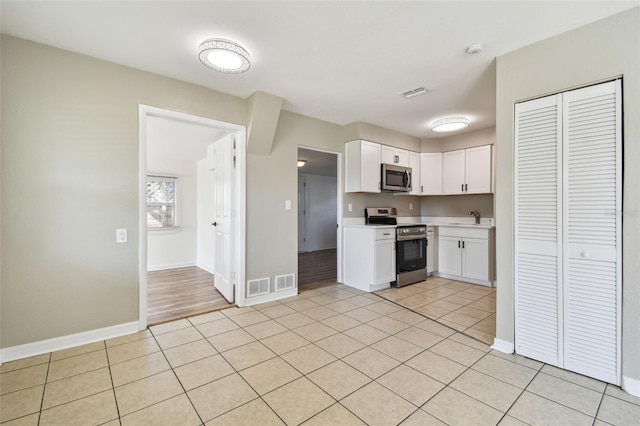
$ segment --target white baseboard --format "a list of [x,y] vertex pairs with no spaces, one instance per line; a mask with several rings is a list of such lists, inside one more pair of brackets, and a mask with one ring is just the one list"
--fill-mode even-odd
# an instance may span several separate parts
[[640,397],[640,380],[631,378],[623,375],[622,380],[622,389],[626,392],[633,396]]
[[514,352],[514,344],[511,342],[506,341],[496,338],[494,338],[494,342],[492,346],[490,346],[490,348],[498,351],[501,352],[509,354],[513,354]]
[[40,341],[6,348],[0,350],[0,362],[6,362],[29,357],[78,346],[138,332],[140,324],[136,321],[108,327]]
[[439,271],[434,271],[433,275],[437,277],[441,277],[447,279],[455,280],[457,281],[475,284],[484,286],[489,287],[493,287],[492,281],[487,281],[453,275],[437,272]]
[[292,297],[298,295],[298,288],[296,287],[291,289],[274,292],[267,294],[259,296],[253,297],[249,297],[245,298],[245,306],[250,306],[282,299]]
[[167,264],[165,265],[148,265],[147,267],[147,271],[155,271],[171,269],[175,269],[179,268],[196,266],[196,263],[192,262],[188,262],[186,263]]
[[205,271],[211,273],[209,274],[215,275],[215,271],[213,267],[209,265],[206,265],[201,263],[197,263],[196,266],[201,269]]

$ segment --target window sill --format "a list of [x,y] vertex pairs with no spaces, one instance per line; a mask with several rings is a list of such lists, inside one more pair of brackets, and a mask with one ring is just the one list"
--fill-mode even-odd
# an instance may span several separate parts
[[171,232],[176,233],[180,231],[181,227],[177,226],[179,227],[173,227],[153,228],[149,227],[148,226],[147,231],[151,233],[166,233]]

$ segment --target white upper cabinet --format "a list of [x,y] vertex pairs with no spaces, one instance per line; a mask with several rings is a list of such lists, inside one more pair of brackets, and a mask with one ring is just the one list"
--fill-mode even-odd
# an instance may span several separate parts
[[460,194],[464,193],[465,175],[465,150],[450,151],[443,153],[443,163],[442,168],[443,172],[442,176],[443,190],[443,194]]
[[421,156],[421,195],[442,195],[443,191],[442,184],[442,177],[443,153],[422,153]]
[[492,170],[492,158],[491,145],[487,145],[473,148],[469,148],[465,150],[465,193],[488,193],[492,192],[491,184]]
[[345,188],[345,192],[359,192],[380,193],[380,185],[381,171],[380,167],[381,161],[381,145],[377,143],[361,140],[345,143],[345,173],[346,179]]
[[381,156],[381,163],[390,164],[406,167],[410,167],[410,160],[409,151],[389,146],[382,145]]
[[453,151],[443,153],[442,168],[442,178],[443,194],[458,194],[491,193],[491,178],[492,174],[491,153],[491,145],[483,146]]
[[422,195],[421,190],[422,190],[421,179],[421,154],[414,152],[409,152],[409,166],[412,170],[412,188],[409,194],[412,195]]

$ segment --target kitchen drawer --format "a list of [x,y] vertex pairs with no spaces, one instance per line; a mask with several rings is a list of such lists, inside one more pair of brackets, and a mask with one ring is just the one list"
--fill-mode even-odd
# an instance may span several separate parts
[[439,236],[443,236],[476,238],[487,239],[489,238],[489,233],[487,228],[456,227],[441,226],[438,230]]
[[384,228],[382,229],[376,229],[375,241],[376,240],[391,239],[395,239],[395,228]]

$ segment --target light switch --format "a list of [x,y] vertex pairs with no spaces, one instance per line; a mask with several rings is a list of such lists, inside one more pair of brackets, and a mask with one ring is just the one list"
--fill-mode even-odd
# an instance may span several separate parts
[[351,212],[353,211],[353,207],[352,203],[349,203],[348,206],[348,211]]
[[117,229],[116,232],[116,243],[126,243],[128,242],[128,238],[127,229]]
[[409,206],[410,210],[413,210],[413,203],[409,203]]
[[285,200],[285,210],[290,210],[292,209],[292,205],[291,200]]

